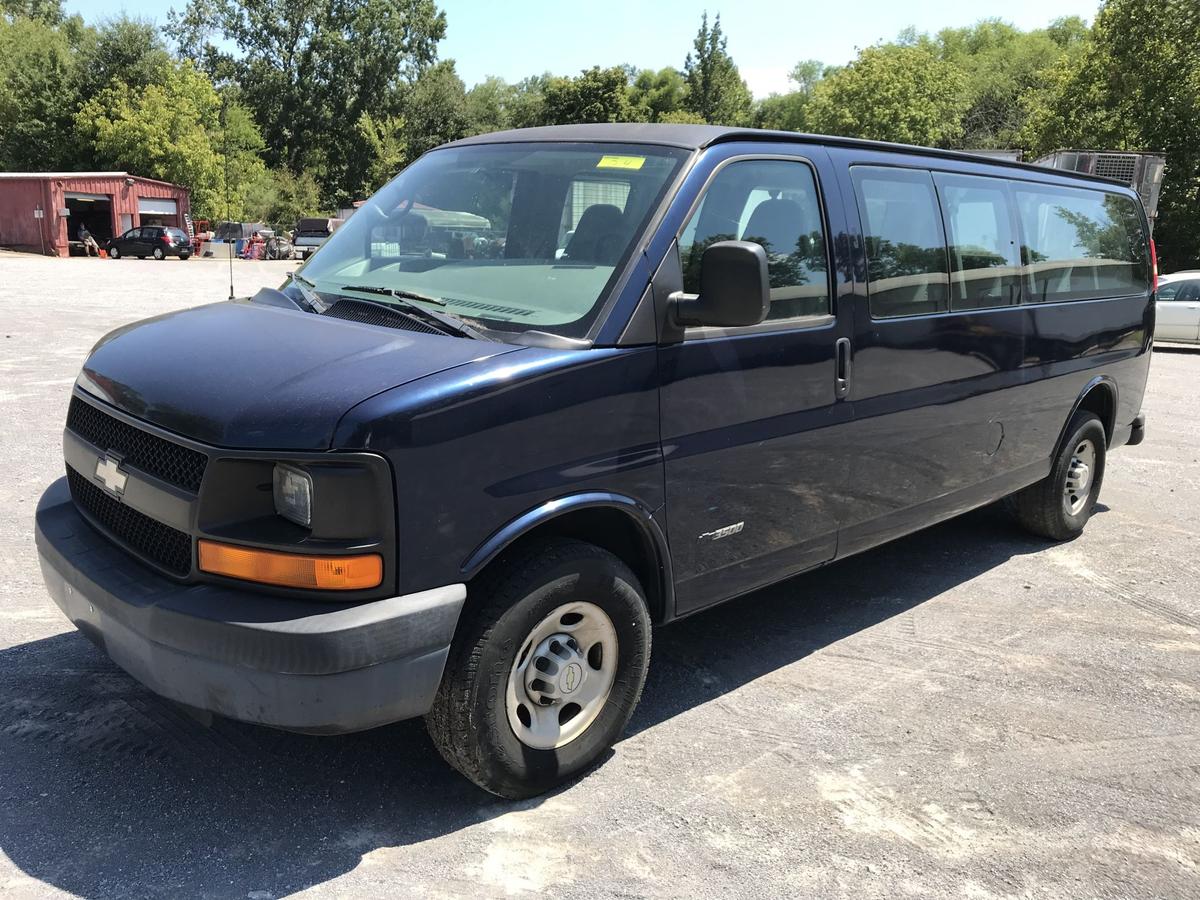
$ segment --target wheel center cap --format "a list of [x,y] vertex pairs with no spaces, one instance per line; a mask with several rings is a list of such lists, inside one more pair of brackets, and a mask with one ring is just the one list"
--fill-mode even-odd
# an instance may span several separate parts
[[1081,491],[1086,488],[1090,481],[1090,467],[1085,463],[1078,461],[1073,465],[1071,476],[1072,485],[1077,491]]
[[583,672],[582,667],[577,663],[573,662],[563,668],[560,680],[560,686],[563,693],[568,694],[573,693],[579,686],[583,679]]

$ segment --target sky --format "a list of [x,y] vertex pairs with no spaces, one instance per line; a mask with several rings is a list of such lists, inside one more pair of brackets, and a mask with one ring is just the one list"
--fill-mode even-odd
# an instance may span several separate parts
[[[720,15],[731,55],[756,98],[791,89],[786,75],[797,61],[812,58],[828,64],[844,64],[854,57],[858,48],[895,37],[905,27],[932,32],[948,26],[965,26],[987,17],[999,17],[1023,29],[1040,27],[1061,16],[1078,15],[1091,22],[1099,5],[1098,0],[922,0],[916,4],[885,0],[857,0],[851,3],[775,0],[767,3],[690,0],[608,0],[586,3],[569,0],[561,3],[482,0],[440,0],[448,20],[447,37],[439,46],[439,58],[454,58],[458,72],[469,87],[492,74],[513,82],[532,74],[572,75],[593,65],[631,64],[639,68],[681,67],[697,31],[702,11]],[[165,23],[167,9],[184,7],[182,0],[65,0],[68,12],[81,14],[90,24],[123,12]]]

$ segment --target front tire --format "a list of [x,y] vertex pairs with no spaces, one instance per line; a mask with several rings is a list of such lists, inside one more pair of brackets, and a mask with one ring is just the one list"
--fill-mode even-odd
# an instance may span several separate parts
[[1050,474],[1044,479],[1010,496],[1006,504],[1019,523],[1033,534],[1057,541],[1071,540],[1081,534],[1091,516],[1099,496],[1105,470],[1107,441],[1104,427],[1094,412],[1078,411],[1068,425],[1066,438],[1054,460]]
[[108,251],[109,258],[115,260],[121,258],[121,252],[118,247],[113,246]]
[[538,795],[576,776],[595,764],[620,736],[641,696],[650,654],[650,620],[643,590],[636,577],[620,559],[596,546],[573,540],[557,540],[528,546],[498,561],[496,571],[474,585],[432,709],[425,719],[431,738],[449,764],[484,790],[512,800]]

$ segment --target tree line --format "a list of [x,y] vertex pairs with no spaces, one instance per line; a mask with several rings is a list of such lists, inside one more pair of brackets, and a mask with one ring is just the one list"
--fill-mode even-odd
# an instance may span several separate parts
[[163,26],[122,16],[92,27],[63,11],[61,0],[0,0],[0,169],[118,168],[189,185],[198,216],[283,222],[368,195],[421,153],[445,141],[498,129],[585,122],[693,122],[816,132],[951,148],[1018,148],[1034,156],[1062,147],[1150,150],[1168,154],[1168,169],[1156,235],[1164,261],[1175,269],[1200,264],[1200,232],[1195,211],[1200,187],[1200,7],[1194,0],[1106,0],[1091,25],[1076,17],[1062,18],[1027,32],[995,19],[927,34],[908,29],[894,40],[865,47],[845,66],[800,60],[790,74],[791,90],[755,101],[728,51],[719,16],[702,15],[692,48],[681,48],[681,66],[654,70],[598,65],[571,76],[534,74],[513,84],[492,76],[469,88],[437,51],[448,22],[433,0],[193,0]]

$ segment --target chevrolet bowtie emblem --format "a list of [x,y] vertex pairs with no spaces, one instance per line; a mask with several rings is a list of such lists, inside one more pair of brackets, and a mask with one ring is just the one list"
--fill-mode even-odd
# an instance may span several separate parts
[[127,475],[119,469],[120,459],[110,455],[106,455],[98,460],[95,471],[95,478],[102,483],[109,492],[118,495],[123,494],[127,481]]

